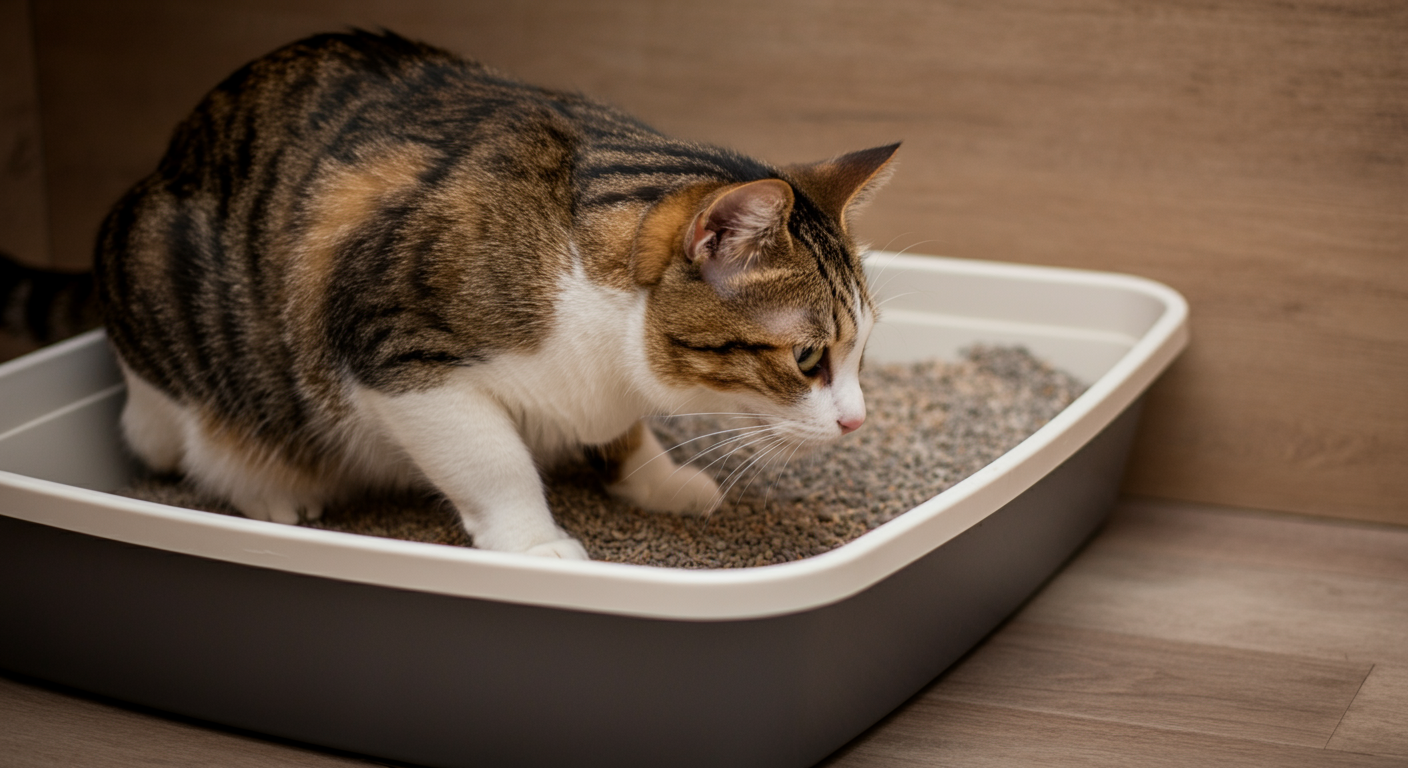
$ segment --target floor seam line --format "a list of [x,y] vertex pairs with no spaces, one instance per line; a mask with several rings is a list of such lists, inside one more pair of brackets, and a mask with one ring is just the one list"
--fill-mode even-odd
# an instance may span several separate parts
[[1378,664],[1371,664],[1370,668],[1356,690],[1356,692],[1347,705],[1345,710],[1338,722],[1335,728],[1330,735],[1322,749],[1329,750],[1329,746],[1342,723],[1351,708],[1361,692],[1364,685],[1372,674]]

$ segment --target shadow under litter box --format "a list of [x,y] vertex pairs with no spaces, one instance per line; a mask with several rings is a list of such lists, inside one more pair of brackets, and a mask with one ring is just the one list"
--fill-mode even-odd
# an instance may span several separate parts
[[[738,568],[798,560],[837,548],[943,491],[1012,449],[1071,403],[1086,386],[1020,348],[974,346],[957,362],[932,361],[869,366],[861,375],[869,417],[862,429],[806,456],[769,451],[766,440],[753,447],[730,439],[732,432],[701,439],[695,437],[745,425],[740,421],[700,416],[656,420],[654,429],[679,464],[691,460],[714,475],[728,491],[728,501],[708,518],[644,511],[609,497],[584,459],[553,468],[544,476],[548,502],[560,525],[583,542],[592,559],[676,568]],[[326,509],[321,519],[304,525],[345,532],[457,546],[472,545],[451,505],[440,495],[373,496]],[[205,497],[177,477],[145,477],[118,493],[155,502],[224,514],[236,514],[225,504]]]

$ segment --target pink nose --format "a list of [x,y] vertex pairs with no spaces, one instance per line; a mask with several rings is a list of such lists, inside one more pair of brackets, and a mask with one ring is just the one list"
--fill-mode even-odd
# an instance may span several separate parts
[[859,428],[865,421],[865,415],[838,419],[837,424],[841,429],[843,434],[847,434],[852,432]]

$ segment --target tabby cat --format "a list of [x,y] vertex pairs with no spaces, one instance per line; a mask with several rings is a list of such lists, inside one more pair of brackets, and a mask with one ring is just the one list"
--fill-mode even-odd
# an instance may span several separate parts
[[875,314],[848,225],[849,216],[882,181],[896,144],[809,165],[777,168],[726,150],[665,137],[630,116],[581,96],[529,86],[435,48],[390,34],[358,32],[310,37],[248,64],[216,87],[178,128],[158,169],[119,200],[101,227],[95,265],[104,318],[129,388],[121,425],[132,450],[156,472],[180,471],[251,518],[289,523],[319,516],[324,505],[370,489],[434,487],[454,504],[477,548],[586,559],[584,547],[554,524],[537,469],[573,451],[588,451],[612,494],[646,509],[686,513],[709,511],[722,501],[717,482],[696,468],[675,466],[641,418],[699,410],[747,418],[739,433],[781,448],[832,440],[861,426],[866,414],[857,372]]

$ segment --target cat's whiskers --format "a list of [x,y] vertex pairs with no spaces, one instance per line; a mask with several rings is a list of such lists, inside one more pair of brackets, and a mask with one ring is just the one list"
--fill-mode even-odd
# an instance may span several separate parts
[[[901,238],[914,234],[913,232],[903,232],[893,236],[887,241],[885,245],[878,249],[879,252],[888,252],[892,244]],[[889,269],[891,263],[887,260],[880,263],[879,269],[875,275],[877,280],[883,276]],[[867,247],[864,256],[868,257],[878,250],[872,247]],[[909,249],[915,247],[916,243],[906,247],[897,253],[903,253]],[[936,242],[932,240],[919,242]]]
[[[741,443],[725,454],[715,459],[698,471],[706,471],[715,464],[727,459],[739,451],[765,441],[774,436],[774,434],[763,433],[753,433],[748,435],[731,438],[696,455],[695,459],[725,444],[746,438],[748,440]],[[768,429],[770,433],[775,433],[784,429],[784,425],[771,425]],[[685,463],[680,468],[691,463],[694,459]]]
[[912,249],[925,244],[941,242],[937,239],[926,239],[924,240],[916,241],[896,252],[897,254],[902,255],[907,253]]
[[720,492],[721,496],[727,497],[729,492],[743,476],[748,468],[758,461],[764,455],[771,450],[781,442],[785,441],[785,437],[773,437],[767,444],[730,471],[724,478],[724,486]]
[[[880,248],[881,251],[887,251],[894,242],[902,237],[905,237],[914,234],[912,231],[906,231],[895,235],[890,238],[883,247]],[[867,248],[867,252],[872,252],[877,249],[872,248]]]
[[765,511],[767,506],[768,500],[772,492],[785,473],[789,466],[792,459],[800,448],[805,444],[805,441],[799,440],[794,447],[775,475],[773,481],[764,497],[763,510]]
[[[672,478],[680,471],[708,453],[733,442],[744,441],[732,450],[701,468],[695,468],[700,472],[705,472],[716,463],[726,459],[734,453],[758,442],[765,440],[769,437],[769,432],[774,432],[781,428],[777,425],[765,425],[743,435],[737,435],[720,442],[701,451],[680,464],[668,477]],[[672,498],[680,493],[678,488]]]
[[[789,442],[785,437],[767,448],[764,454],[770,454],[765,462],[753,472],[748,482],[739,493],[737,498],[741,500],[747,493],[748,489],[757,478],[766,472],[767,468],[777,456],[786,451]],[[766,506],[766,498],[764,504],[764,510]],[[774,450],[780,447],[780,450]]]
[[734,435],[723,439],[697,452],[690,460],[696,459],[708,453],[733,443],[748,440],[755,437],[760,437],[770,432],[774,432],[778,429],[778,425],[758,425],[744,429],[750,430],[744,434]]
[[749,487],[760,475],[764,474],[768,465],[778,456],[787,450],[787,446],[793,441],[783,438],[770,445],[750,462],[742,467],[730,487],[736,487],[737,483],[741,481],[745,475],[749,478],[747,482],[735,497],[735,501],[741,500],[747,493]]
[[[750,457],[743,463],[736,467],[725,477],[723,485],[720,491],[720,499],[725,499],[738,480],[742,478],[748,467],[755,463],[778,445],[786,442],[786,436],[773,437],[765,447]],[[733,500],[736,504],[738,500],[741,496]]]
[[665,414],[658,414],[653,418],[681,418],[695,416],[731,416],[738,417],[743,416],[764,417],[767,415],[760,413],[741,413],[719,412],[699,412],[681,413],[681,411],[701,395],[697,393],[687,398],[669,413]]
[[890,302],[903,297],[922,294],[927,292],[917,291],[909,291],[907,292],[888,297],[874,306],[875,311],[878,315],[880,309]]
[[[894,275],[880,283],[881,278],[885,277],[890,265],[888,261],[882,262],[880,267],[875,276],[875,280],[878,284],[872,288],[872,293],[879,293],[893,281]],[[940,242],[935,239],[921,240],[906,246],[894,254],[898,255],[904,255],[912,249],[924,244]],[[889,241],[891,242],[903,235],[897,235]],[[890,246],[887,242],[886,249]]]
[[[883,272],[876,276],[876,284],[870,287],[870,291],[872,295],[877,295],[883,292],[894,280],[899,275],[893,275],[886,277]],[[882,283],[881,278],[884,278]]]
[[689,413],[680,413],[660,415],[654,418],[675,418],[698,417],[720,416],[727,417],[749,417],[766,418],[767,414],[741,412],[737,413],[725,412],[693,412]]
[[689,405],[701,395],[697,392],[688,397],[682,402],[680,403],[667,414],[662,414],[657,418],[672,418],[679,414],[685,407]]
[[[697,471],[704,472],[714,465],[747,448],[771,440],[786,439],[785,435],[779,438],[775,433],[783,428],[783,425],[769,425],[763,429],[769,433],[761,435],[757,432],[731,438],[702,451],[676,468],[675,472],[671,473],[671,477],[699,457],[730,442],[743,441],[727,453],[717,458]],[[706,521],[720,504],[716,504],[714,508],[708,510],[705,516]],[[721,503],[726,493],[721,490],[719,498]],[[678,489],[672,497],[679,495]],[[730,478],[734,472],[729,473]]]
[[[762,430],[764,426],[755,425],[751,426],[720,430],[693,438],[682,442],[668,448],[644,462],[629,474],[616,482],[624,482],[655,461],[670,454],[674,450],[695,441],[722,434],[750,430],[755,431]],[[697,453],[696,457],[713,449],[717,445]]]
[[749,426],[724,429],[708,433],[683,441],[672,446],[665,450],[668,452],[702,439],[728,433],[763,429],[772,425],[749,425]]
[[[874,275],[874,280],[879,281],[889,269],[890,265],[887,259],[885,262],[877,262],[879,265],[878,269]],[[887,252],[891,244],[896,240],[901,237],[911,234],[908,232],[891,236],[890,240],[878,251]],[[867,247],[865,253],[861,256],[863,265],[877,249]]]

